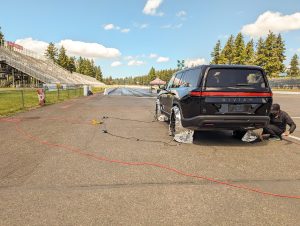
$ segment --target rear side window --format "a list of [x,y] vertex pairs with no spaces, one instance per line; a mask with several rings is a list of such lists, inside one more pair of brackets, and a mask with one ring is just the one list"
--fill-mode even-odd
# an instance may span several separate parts
[[172,88],[176,88],[180,87],[182,74],[184,73],[180,72],[176,74],[174,81],[171,87]]
[[185,72],[181,80],[181,87],[197,87],[200,76],[201,69],[195,69],[186,71]]
[[263,74],[261,70],[253,69],[226,69],[222,68],[220,69],[210,69],[208,72],[205,85],[207,90],[208,89],[220,88],[239,89],[263,89],[267,87]]
[[167,86],[169,88],[171,88],[173,84],[174,79],[176,75],[177,74],[173,74]]

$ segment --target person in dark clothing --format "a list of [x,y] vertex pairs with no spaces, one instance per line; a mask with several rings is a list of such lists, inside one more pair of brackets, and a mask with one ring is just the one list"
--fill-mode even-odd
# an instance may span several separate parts
[[[273,104],[271,108],[270,117],[270,123],[267,127],[263,128],[263,131],[262,136],[264,137],[269,135],[270,138],[281,139],[283,139],[281,137],[282,135],[287,136],[295,131],[296,127],[296,125],[289,115],[285,112],[280,109],[280,105],[278,104]],[[289,130],[285,130],[287,125],[289,125]]]

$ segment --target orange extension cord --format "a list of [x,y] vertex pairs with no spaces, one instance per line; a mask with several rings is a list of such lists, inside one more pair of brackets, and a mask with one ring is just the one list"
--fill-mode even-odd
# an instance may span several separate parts
[[[120,160],[109,159],[105,157],[85,152],[77,148],[61,144],[52,143],[41,139],[28,133],[22,129],[20,125],[21,123],[21,119],[15,118],[0,118],[0,122],[7,122],[15,124],[15,130],[21,135],[25,137],[29,140],[31,140],[52,148],[60,148],[66,151],[74,153],[94,160],[101,161],[118,164],[126,166],[150,166],[159,168],[187,177],[210,181],[211,182],[229,187],[232,187],[238,189],[245,190],[249,192],[257,193],[262,195],[276,197],[294,199],[300,199],[300,196],[295,196],[282,194],[278,194],[257,189],[257,188],[250,187],[243,185],[238,185],[222,181],[204,176],[197,175],[189,173],[164,165],[156,163],[148,162],[128,162]],[[53,120],[60,120],[57,118],[53,118]]]

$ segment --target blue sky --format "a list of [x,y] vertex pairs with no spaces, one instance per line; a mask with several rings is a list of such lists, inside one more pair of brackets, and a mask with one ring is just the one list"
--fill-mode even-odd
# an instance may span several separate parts
[[133,76],[147,74],[152,66],[158,69],[175,68],[177,59],[184,59],[189,63],[197,64],[210,61],[210,54],[218,38],[224,44],[228,36],[243,31],[246,41],[251,37],[256,38],[269,30],[282,33],[286,43],[287,62],[295,52],[300,55],[300,7],[299,0],[272,1],[266,0],[239,1],[235,0],[212,0],[208,1],[192,0],[97,0],[74,1],[68,0],[62,1],[56,0],[46,1],[30,0],[24,1],[13,0],[14,5],[9,1],[1,1],[0,25],[7,40],[15,41],[28,48],[42,53],[47,43],[52,42],[66,47],[70,55],[81,55],[87,57],[94,58],[97,64],[101,66],[104,75],[116,77]]

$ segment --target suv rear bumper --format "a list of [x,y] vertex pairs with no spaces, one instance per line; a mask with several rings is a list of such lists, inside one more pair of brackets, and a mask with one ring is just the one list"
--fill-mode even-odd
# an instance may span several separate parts
[[190,118],[182,118],[182,126],[194,130],[245,130],[262,128],[268,125],[270,120],[268,116],[241,115],[203,115]]

